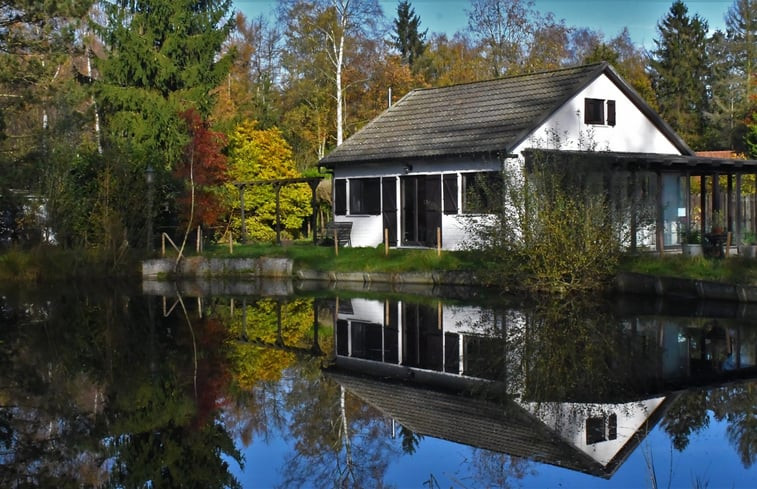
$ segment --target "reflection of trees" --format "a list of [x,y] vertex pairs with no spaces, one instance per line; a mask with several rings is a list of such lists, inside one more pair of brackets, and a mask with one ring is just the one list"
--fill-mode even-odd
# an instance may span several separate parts
[[661,424],[665,430],[671,437],[675,448],[682,451],[688,445],[690,436],[709,426],[710,410],[718,421],[727,420],[727,434],[730,442],[739,455],[745,467],[751,467],[757,459],[757,389],[752,381],[709,390],[699,390],[684,393],[666,414]]
[[753,383],[745,383],[714,390],[711,396],[713,403],[714,416],[719,420],[726,419],[728,423],[727,433],[730,441],[739,454],[745,467],[751,467],[757,459],[757,385]]
[[684,450],[689,444],[689,439],[692,434],[697,433],[709,425],[709,416],[707,410],[707,392],[694,391],[682,394],[668,411],[661,423],[662,427],[671,438],[674,447],[678,450]]
[[[197,369],[191,340],[184,317],[157,319],[145,302],[112,290],[89,295],[68,289],[53,295],[14,297],[0,307],[0,364],[4,371],[0,397],[0,487],[14,487],[21,481],[41,487],[84,487],[108,485],[114,487],[159,487],[185,485],[198,481],[204,487],[237,487],[222,456],[241,460],[228,433],[217,423],[216,404],[228,379],[223,348],[225,333],[215,321],[195,321],[193,327],[198,346]],[[200,395],[194,395],[195,378]]]
[[291,435],[297,440],[295,444],[296,453],[285,461],[286,473],[281,487],[345,487],[382,486],[385,473],[392,458],[399,454],[399,450],[391,438],[391,432],[385,418],[377,411],[345,391],[336,384],[325,379],[316,370],[294,377],[287,404],[292,414]]
[[497,488],[504,489],[514,487],[513,482],[522,479],[528,475],[534,474],[532,463],[528,460],[499,453],[480,449],[473,449],[469,463],[471,467],[471,476],[473,479],[475,487]]

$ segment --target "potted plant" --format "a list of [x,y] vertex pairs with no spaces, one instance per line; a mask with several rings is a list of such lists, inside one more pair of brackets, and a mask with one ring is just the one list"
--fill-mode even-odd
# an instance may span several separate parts
[[712,223],[711,230],[712,234],[723,234],[724,230],[724,220],[721,211],[714,211],[712,214]]
[[682,253],[686,256],[702,256],[703,252],[701,234],[699,230],[688,229],[684,234],[682,244]]
[[738,252],[740,256],[752,258],[757,258],[757,233],[750,231],[743,233],[742,240],[742,244],[738,248]]

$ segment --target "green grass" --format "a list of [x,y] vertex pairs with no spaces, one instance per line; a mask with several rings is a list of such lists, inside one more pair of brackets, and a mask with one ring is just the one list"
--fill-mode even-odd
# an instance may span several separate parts
[[621,261],[620,270],[659,276],[665,276],[714,281],[744,285],[757,285],[757,260],[738,257],[731,257],[724,259],[714,259],[699,257],[687,257],[680,255],[666,256],[661,258],[655,255],[643,255],[632,257],[626,257]]
[[270,244],[259,244],[239,245],[234,247],[233,254],[229,254],[228,246],[215,246],[206,250],[205,255],[216,257],[287,257],[293,260],[295,266],[319,271],[357,271],[394,273],[437,270],[470,270],[478,266],[473,253],[442,251],[441,256],[437,256],[436,250],[426,249],[391,249],[386,257],[383,246],[375,248],[340,248],[337,257],[333,246],[313,246],[312,241],[293,242],[286,246],[278,246]]

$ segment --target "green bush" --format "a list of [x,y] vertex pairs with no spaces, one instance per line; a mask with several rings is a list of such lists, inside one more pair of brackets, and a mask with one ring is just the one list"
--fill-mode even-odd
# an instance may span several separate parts
[[499,194],[500,207],[492,218],[472,218],[469,227],[472,236],[471,247],[481,252],[489,265],[484,277],[491,284],[512,284],[508,288],[553,293],[565,293],[601,289],[616,272],[621,252],[621,228],[613,222],[612,213],[603,193],[567,183],[563,175],[545,170],[535,170],[525,178],[515,175],[503,174],[502,184],[489,190]]

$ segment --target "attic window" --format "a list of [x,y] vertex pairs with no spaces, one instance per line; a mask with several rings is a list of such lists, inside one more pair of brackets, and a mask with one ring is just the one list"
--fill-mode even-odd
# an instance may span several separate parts
[[602,125],[615,126],[616,122],[615,100],[596,99],[592,98],[585,98],[584,124]]

